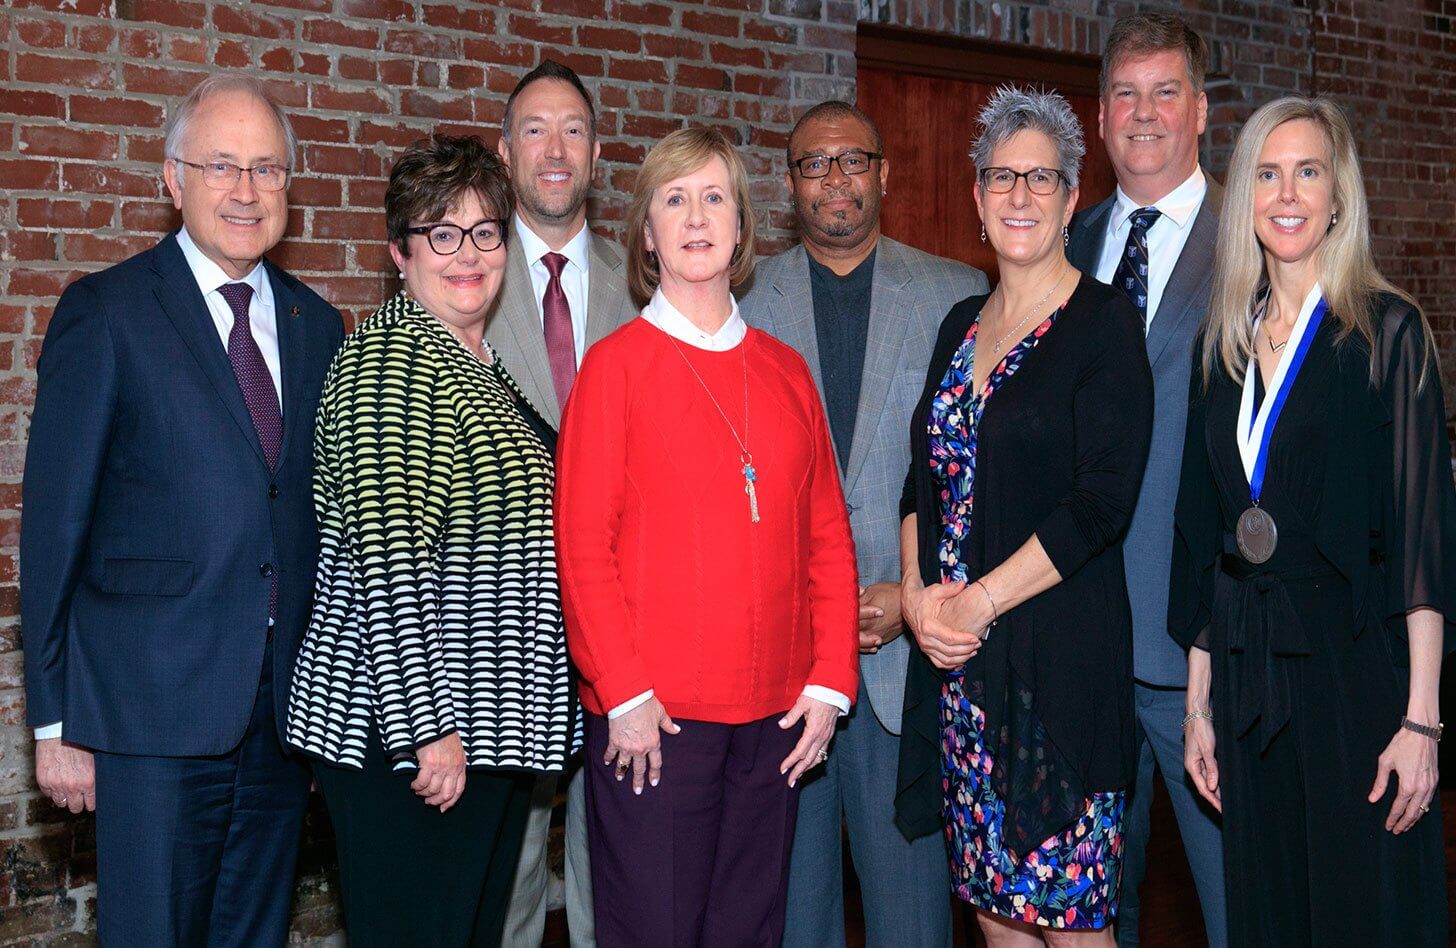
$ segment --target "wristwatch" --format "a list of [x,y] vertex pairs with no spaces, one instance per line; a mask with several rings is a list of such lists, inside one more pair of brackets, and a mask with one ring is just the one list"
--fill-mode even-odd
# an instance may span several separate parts
[[1403,716],[1401,722],[1401,727],[1439,742],[1442,737],[1444,727],[1443,723],[1438,723],[1434,726],[1419,724]]

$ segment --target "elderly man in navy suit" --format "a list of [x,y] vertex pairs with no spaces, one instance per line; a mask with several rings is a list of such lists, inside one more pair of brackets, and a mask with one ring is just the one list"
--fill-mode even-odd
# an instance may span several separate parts
[[36,783],[59,807],[96,810],[99,936],[110,945],[276,945],[284,943],[301,822],[310,787],[307,768],[285,755],[279,729],[291,668],[310,610],[317,542],[311,494],[313,421],[325,373],[344,332],[339,314],[315,293],[262,258],[283,236],[295,139],[287,117],[254,80],[220,74],[202,82],[170,117],[164,177],[184,226],[151,249],[69,286],[55,309],[38,366],[38,386],[25,470],[20,576],[28,722],[36,728]]
[[1074,266],[1123,291],[1144,318],[1147,350],[1155,381],[1155,420],[1152,444],[1135,513],[1125,541],[1126,574],[1134,628],[1134,671],[1139,760],[1136,782],[1128,802],[1118,935],[1121,948],[1138,944],[1138,888],[1143,876],[1155,770],[1160,770],[1171,798],[1200,899],[1211,948],[1226,945],[1221,831],[1215,814],[1200,801],[1183,769],[1181,722],[1185,716],[1186,656],[1168,633],[1167,610],[1173,534],[1173,511],[1179,483],[1194,338],[1207,309],[1222,188],[1203,173],[1198,160],[1199,137],[1206,125],[1207,100],[1202,89],[1209,56],[1205,42],[1176,15],[1139,13],[1116,21],[1103,56],[1099,124],[1118,185],[1113,195],[1073,219],[1067,255]]

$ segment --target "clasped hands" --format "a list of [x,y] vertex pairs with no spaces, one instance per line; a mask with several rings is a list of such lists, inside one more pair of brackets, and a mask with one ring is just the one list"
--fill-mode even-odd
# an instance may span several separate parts
[[937,669],[950,670],[959,668],[980,649],[986,637],[986,630],[995,617],[991,610],[989,599],[973,584],[958,581],[935,584],[927,587],[916,577],[908,577],[901,585],[902,613],[921,650]]

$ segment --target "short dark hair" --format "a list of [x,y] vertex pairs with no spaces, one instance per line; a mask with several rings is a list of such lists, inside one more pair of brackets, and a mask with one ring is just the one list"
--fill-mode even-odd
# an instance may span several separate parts
[[1178,16],[1164,13],[1138,13],[1119,18],[1113,25],[1103,55],[1099,80],[1099,96],[1106,96],[1112,70],[1123,57],[1140,56],[1167,50],[1182,51],[1186,58],[1189,77],[1195,92],[1202,92],[1209,65],[1209,49],[1203,38]]
[[473,192],[492,217],[509,221],[514,211],[514,197],[508,172],[502,160],[479,136],[433,135],[410,144],[394,163],[385,195],[385,211],[388,240],[406,257],[410,256],[407,229],[419,222],[437,222],[469,192]]
[[852,118],[864,124],[871,132],[874,152],[883,153],[883,147],[881,135],[876,125],[869,115],[853,104],[839,100],[827,100],[810,108],[800,116],[791,130],[786,148],[786,159],[790,162],[794,161],[793,144],[802,127],[812,121],[821,119],[830,120]]
[[579,93],[585,102],[589,116],[590,135],[594,140],[596,135],[596,114],[592,98],[576,72],[566,65],[551,59],[546,59],[520,79],[507,100],[502,125],[502,137],[509,142],[511,135],[511,124],[516,100],[529,85],[541,80],[554,80],[567,83]]

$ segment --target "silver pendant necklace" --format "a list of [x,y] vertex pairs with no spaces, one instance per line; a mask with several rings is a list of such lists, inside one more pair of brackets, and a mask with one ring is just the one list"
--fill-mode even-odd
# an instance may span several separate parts
[[998,356],[1001,354],[1002,347],[1009,337],[1023,326],[1033,316],[1040,312],[1065,277],[1068,265],[1058,276],[1046,293],[1019,322],[993,343],[993,353]]
[[749,501],[751,522],[760,523],[759,508],[755,483],[758,476],[748,447],[749,425],[748,379],[746,353],[747,338],[740,342],[743,365],[744,393],[744,431],[741,437],[714,395],[675,338],[669,337],[674,347],[710,399],[732,434],[740,449],[741,472],[745,480],[745,492]]

